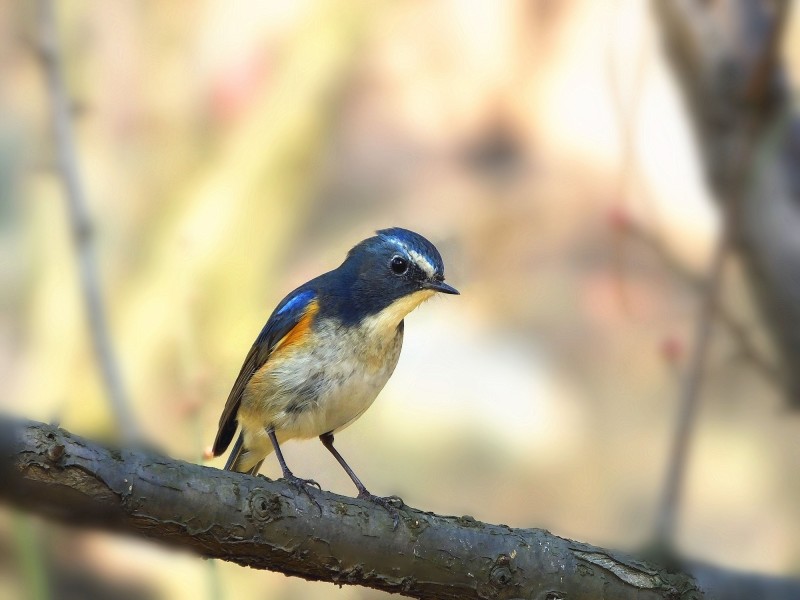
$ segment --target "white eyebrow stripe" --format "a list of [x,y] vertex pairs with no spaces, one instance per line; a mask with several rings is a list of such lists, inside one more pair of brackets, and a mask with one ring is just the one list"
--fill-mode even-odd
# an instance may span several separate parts
[[426,256],[409,248],[403,241],[393,236],[386,239],[396,244],[400,248],[405,251],[415,264],[424,271],[428,277],[433,277],[437,271],[434,266]]
[[417,252],[412,250],[408,250],[408,253],[412,260],[425,272],[428,277],[433,277],[435,274],[435,268],[425,256]]

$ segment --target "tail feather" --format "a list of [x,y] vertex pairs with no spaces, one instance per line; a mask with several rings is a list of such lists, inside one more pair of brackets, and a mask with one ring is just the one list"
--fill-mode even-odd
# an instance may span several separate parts
[[243,436],[240,432],[225,464],[224,469],[230,471],[239,471],[236,467],[237,462],[240,457],[243,453]]
[[240,433],[233,447],[226,463],[224,469],[230,471],[245,473],[252,475],[256,475],[264,461],[265,457],[259,459],[244,447],[243,434]]

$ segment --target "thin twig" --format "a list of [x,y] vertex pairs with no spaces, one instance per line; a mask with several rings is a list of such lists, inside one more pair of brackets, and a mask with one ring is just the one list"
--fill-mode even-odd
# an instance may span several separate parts
[[[733,314],[723,301],[718,300],[714,316],[730,335],[737,347],[739,356],[745,359],[754,369],[760,373],[766,382],[777,387],[782,385],[780,370],[769,358],[765,357],[753,341],[748,328],[738,317]],[[684,266],[676,259],[659,238],[632,224],[626,231],[631,237],[650,248],[671,272],[696,290],[703,290],[703,280]]]
[[[731,245],[731,239],[739,230],[738,221],[741,217],[741,205],[746,192],[756,177],[758,165],[754,159],[754,149],[758,137],[763,131],[762,113],[769,97],[770,85],[776,73],[777,53],[788,13],[788,2],[780,0],[772,24],[742,91],[743,96],[759,110],[741,111],[739,127],[742,131],[731,151],[726,185],[718,184],[715,190],[723,205],[722,230],[714,255],[696,322],[694,344],[681,389],[681,408],[656,529],[657,540],[669,548],[672,544],[684,477],[692,428],[697,410],[700,388],[714,314],[718,307],[717,297],[722,279],[725,256]],[[681,69],[673,65],[676,72]],[[664,0],[661,4],[669,4]]]
[[681,386],[679,415],[663,493],[661,506],[659,510],[656,534],[659,541],[670,547],[677,517],[689,450],[691,435],[699,402],[700,390],[712,328],[728,245],[728,236],[725,229],[717,243],[698,312],[696,318],[693,345]]
[[79,266],[81,284],[93,347],[106,389],[107,395],[119,430],[124,439],[130,440],[136,436],[136,426],[130,410],[127,396],[109,335],[105,308],[101,295],[97,263],[92,243],[92,229],[85,191],[80,177],[70,111],[71,105],[67,91],[58,43],[54,2],[50,0],[39,0],[39,19],[40,35],[39,54],[44,68],[51,109],[58,166],[67,201],[72,236]]
[[636,150],[635,135],[641,104],[641,99],[644,88],[644,81],[650,57],[650,41],[645,33],[644,38],[636,54],[637,58],[631,92],[626,103],[613,51],[612,42],[620,33],[613,29],[606,44],[606,72],[612,104],[619,129],[621,150],[620,166],[617,184],[617,191],[620,201],[624,202],[629,191],[639,178],[640,169],[639,160]]
[[[645,39],[638,53],[632,89],[627,102],[623,92],[612,44],[619,34],[613,26],[606,44],[606,71],[612,104],[619,128],[621,150],[620,165],[616,187],[615,207],[619,214],[627,214],[627,205],[634,185],[639,179],[639,161],[637,155],[634,136],[636,129],[643,88],[644,77],[649,56],[649,45]],[[627,311],[629,304],[624,284],[623,273],[625,265],[624,247],[620,229],[614,233],[612,263],[617,275],[617,291],[621,306]],[[614,16],[618,16],[620,7],[618,2],[614,8]]]
[[775,15],[771,23],[771,28],[767,38],[767,42],[764,46],[759,56],[745,91],[745,98],[750,102],[761,107],[769,99],[772,79],[775,75],[777,63],[779,59],[780,43],[786,30],[790,8],[790,0],[776,0],[775,5]]

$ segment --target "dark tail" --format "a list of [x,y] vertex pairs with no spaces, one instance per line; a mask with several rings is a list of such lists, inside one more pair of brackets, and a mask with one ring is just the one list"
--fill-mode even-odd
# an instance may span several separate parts
[[264,461],[263,458],[250,467],[251,460],[247,460],[249,452],[244,446],[242,433],[240,433],[232,449],[224,468],[225,470],[246,473],[252,475],[256,475]]

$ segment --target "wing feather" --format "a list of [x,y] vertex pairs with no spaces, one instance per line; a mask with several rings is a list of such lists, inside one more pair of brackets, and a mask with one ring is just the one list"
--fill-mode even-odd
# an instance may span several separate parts
[[256,371],[266,363],[277,344],[292,331],[307,314],[316,297],[314,290],[300,288],[287,296],[278,306],[270,317],[248,353],[228,397],[219,422],[219,427],[213,447],[213,456],[219,456],[227,449],[236,431],[238,424],[237,414],[245,388]]

